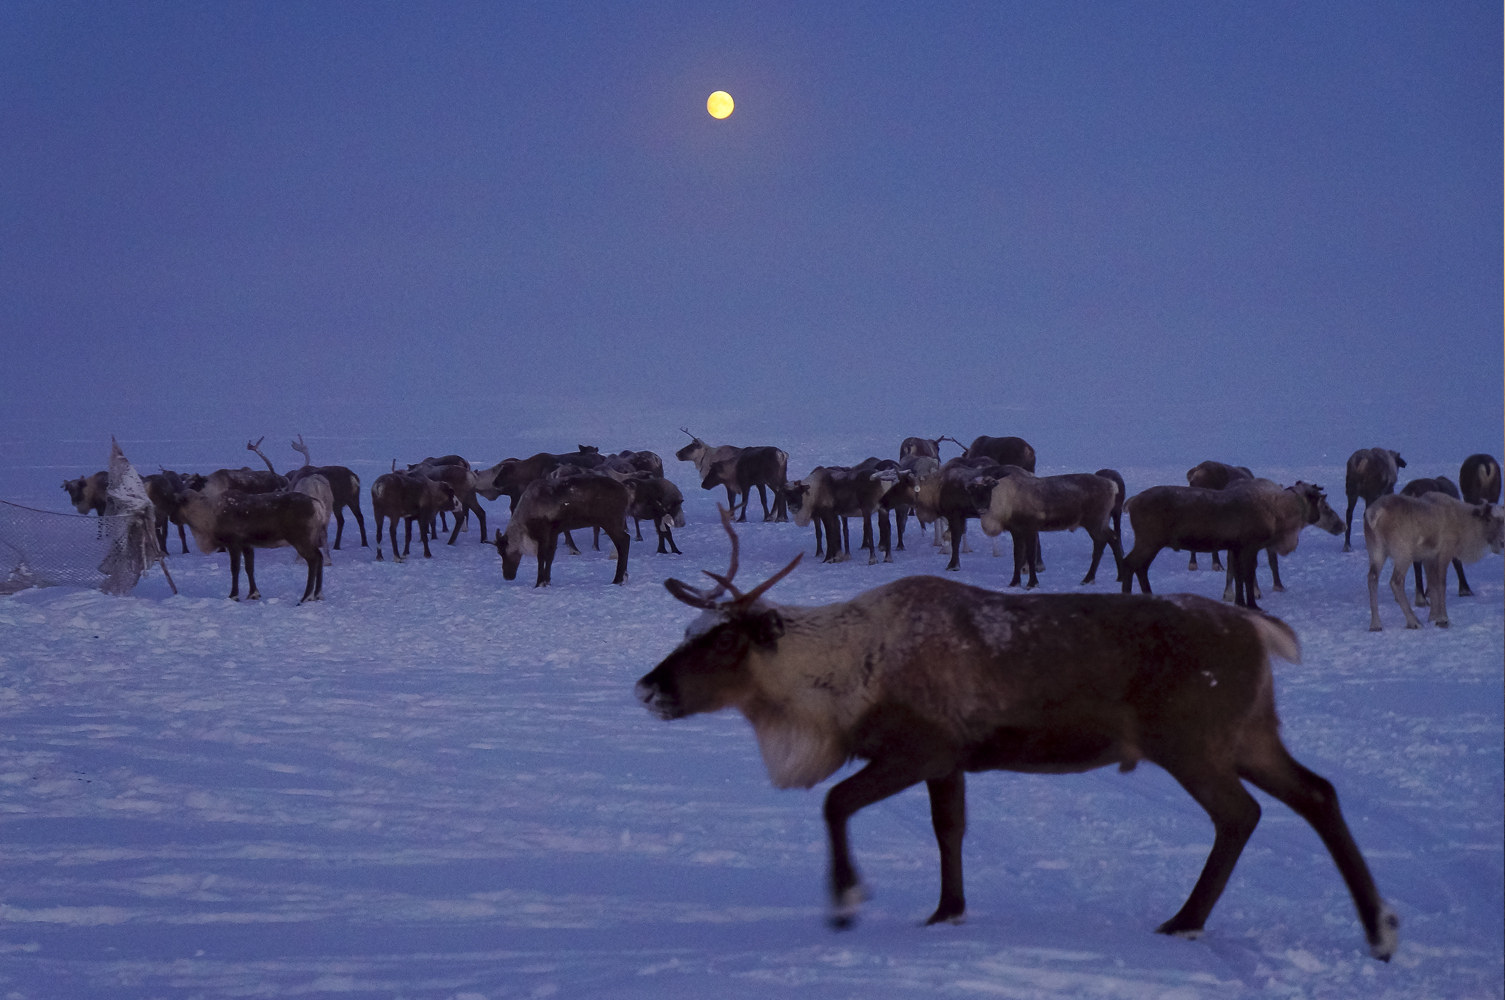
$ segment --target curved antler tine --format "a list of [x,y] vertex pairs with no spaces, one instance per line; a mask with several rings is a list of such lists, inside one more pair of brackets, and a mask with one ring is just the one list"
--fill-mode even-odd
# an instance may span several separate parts
[[704,569],[702,572],[709,577],[717,582],[719,586],[713,595],[718,596],[725,591],[730,591],[734,600],[740,600],[745,596],[731,582],[730,578]]
[[739,550],[739,539],[732,525],[731,514],[729,510],[718,503],[717,507],[720,514],[722,524],[730,539],[731,545],[731,550],[729,568],[726,574],[727,583],[734,578],[738,570]]
[[665,588],[678,600],[688,605],[706,610],[712,610],[715,606],[715,595],[708,595],[676,579],[672,578],[664,581]]
[[746,606],[751,604],[765,592],[795,569],[805,553],[801,552],[784,568],[746,594],[738,597],[736,603]]

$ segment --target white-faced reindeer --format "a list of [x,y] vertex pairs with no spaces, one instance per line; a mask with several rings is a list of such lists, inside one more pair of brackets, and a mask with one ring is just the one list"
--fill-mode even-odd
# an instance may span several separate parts
[[63,481],[62,487],[69,495],[70,501],[80,515],[85,515],[92,510],[99,516],[103,516],[106,508],[108,477],[108,471],[101,471],[89,476]]
[[1190,938],[1200,934],[1262,812],[1244,780],[1290,806],[1318,832],[1346,882],[1374,957],[1388,961],[1398,942],[1398,919],[1383,901],[1343,818],[1333,786],[1292,759],[1279,737],[1270,657],[1300,661],[1295,632],[1277,619],[1196,596],[1006,595],[928,576],[905,577],[835,605],[795,607],[766,604],[761,595],[798,565],[799,558],[746,594],[736,589],[737,541],[726,513],[722,517],[733,544],[730,568],[711,591],[665,581],[673,597],[702,611],[677,649],[637,682],[636,695],[663,720],[733,708],[752,724],[770,778],[780,788],[810,788],[853,759],[867,763],[831,789],[823,806],[830,848],[833,925],[849,927],[865,894],[850,855],[847,822],[858,810],[926,781],[941,862],[941,900],[927,923],[961,920],[965,912],[961,849],[965,826],[965,773],[992,770],[1072,774],[1114,764],[1127,772],[1144,759],[1165,768],[1206,809],[1216,830],[1212,850],[1187,902],[1157,931]]
[[1468,563],[1481,559],[1486,549],[1499,555],[1505,547],[1505,510],[1488,502],[1475,505],[1433,491],[1417,498],[1393,493],[1366,505],[1363,522],[1364,538],[1369,557],[1368,582],[1371,612],[1370,631],[1382,631],[1378,607],[1378,581],[1387,559],[1395,560],[1389,588],[1404,612],[1408,630],[1422,627],[1405,597],[1406,570],[1415,562],[1424,564],[1429,584],[1425,598],[1430,608],[1428,619],[1443,629],[1450,625],[1446,610],[1446,569],[1453,558]]
[[[676,460],[689,462],[693,464],[703,481],[715,463],[728,460],[734,460],[742,450],[740,447],[727,445],[713,447],[689,432],[687,428],[681,428],[682,432],[691,436],[692,442],[675,452]],[[728,506],[735,508],[736,498],[736,491],[731,483],[725,483]]]

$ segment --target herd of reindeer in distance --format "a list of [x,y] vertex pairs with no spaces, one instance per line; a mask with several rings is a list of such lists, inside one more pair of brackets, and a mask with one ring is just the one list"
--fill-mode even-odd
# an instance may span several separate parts
[[[799,481],[788,480],[786,452],[771,446],[710,446],[695,435],[675,456],[694,465],[706,490],[724,487],[735,520],[745,523],[752,490],[757,489],[765,520],[815,525],[816,555],[834,563],[850,558],[849,517],[861,517],[870,563],[904,548],[905,526],[912,511],[922,526],[934,525],[934,545],[952,547],[947,570],[959,569],[967,520],[977,518],[988,537],[1010,533],[1015,560],[1010,587],[1034,588],[1043,565],[1039,533],[1083,529],[1094,547],[1083,585],[1092,583],[1105,548],[1111,548],[1124,593],[1136,576],[1149,594],[1148,567],[1162,548],[1190,551],[1194,570],[1198,552],[1211,553],[1213,569],[1224,569],[1219,553],[1228,552],[1224,599],[1253,609],[1262,593],[1254,576],[1257,553],[1266,550],[1274,591],[1283,591],[1277,560],[1295,549],[1300,531],[1311,524],[1343,537],[1349,552],[1355,505],[1364,499],[1363,533],[1370,557],[1371,628],[1379,630],[1377,594],[1381,568],[1394,559],[1391,589],[1411,629],[1421,627],[1404,594],[1406,566],[1415,566],[1417,607],[1428,607],[1431,622],[1447,627],[1445,597],[1427,581],[1444,580],[1450,564],[1459,577],[1459,596],[1471,596],[1463,564],[1501,550],[1500,467],[1487,453],[1468,456],[1455,483],[1445,477],[1415,479],[1395,493],[1402,456],[1386,448],[1358,449],[1348,459],[1345,482],[1347,514],[1339,518],[1320,487],[1299,481],[1287,488],[1255,476],[1248,468],[1207,460],[1187,472],[1187,486],[1154,486],[1129,499],[1117,471],[1035,477],[1036,450],[1019,437],[978,437],[967,447],[952,437],[904,439],[897,460],[870,458],[852,467],[819,466]],[[625,520],[632,517],[638,542],[643,520],[655,527],[659,553],[679,553],[671,529],[684,526],[683,494],[663,473],[663,459],[649,450],[606,454],[584,444],[573,452],[507,459],[482,469],[456,454],[427,459],[379,476],[371,486],[378,561],[386,522],[395,560],[407,557],[416,523],[425,556],[453,513],[452,545],[472,514],[479,520],[482,543],[496,544],[506,580],[514,580],[523,554],[537,556],[537,586],[547,586],[560,535],[573,555],[580,552],[569,532],[588,528],[617,547],[616,584],[626,581],[629,538]],[[166,551],[169,524],[177,525],[183,553],[188,551],[185,525],[204,552],[227,551],[231,557],[232,598],[239,599],[239,563],[246,562],[249,598],[260,597],[254,579],[254,548],[292,546],[309,567],[303,600],[322,599],[322,569],[342,541],[347,508],[357,520],[363,547],[368,545],[358,476],[344,466],[315,466],[301,437],[291,446],[305,458],[302,466],[280,475],[256,442],[247,445],[268,468],[220,469],[207,476],[169,471],[143,477],[155,511],[158,542]],[[104,512],[108,473],[100,472],[62,484],[79,513]],[[505,496],[510,499],[510,523],[491,540],[480,500]],[[1135,546],[1125,555],[1120,543],[1122,513],[1129,514]],[[964,453],[943,463],[940,445],[950,440]],[[336,520],[335,541],[327,542],[330,515]],[[397,535],[399,521],[406,527],[400,554]]]

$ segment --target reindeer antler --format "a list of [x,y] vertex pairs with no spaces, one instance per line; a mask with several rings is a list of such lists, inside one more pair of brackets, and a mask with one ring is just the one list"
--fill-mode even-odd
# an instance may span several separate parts
[[[738,590],[732,582],[738,570],[739,552],[739,540],[732,526],[730,511],[718,503],[722,523],[731,541],[731,555],[728,570],[725,575],[702,571],[717,583],[717,587],[709,592],[698,590],[676,579],[665,580],[666,589],[681,602],[707,610],[730,610],[748,607],[765,592],[791,572],[801,561],[804,552],[799,553],[786,567],[745,594]],[[733,594],[733,600],[718,604],[717,599],[728,590]]]
[[311,466],[311,461],[310,450],[303,440],[300,432],[296,441],[291,443],[292,449],[302,454],[304,458],[304,467]]
[[269,470],[275,474],[275,468],[259,447],[265,436],[264,435],[254,443],[248,441],[247,449],[257,454],[264,462],[267,466]]

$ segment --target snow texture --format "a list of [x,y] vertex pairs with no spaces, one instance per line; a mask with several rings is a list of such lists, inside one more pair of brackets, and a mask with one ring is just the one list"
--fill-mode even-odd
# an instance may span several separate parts
[[[1401,946],[1389,965],[1371,960],[1347,892],[1315,833],[1285,807],[1255,792],[1266,811],[1202,937],[1193,942],[1152,933],[1188,894],[1212,841],[1206,814],[1157,767],[1053,777],[989,773],[970,777],[966,923],[920,928],[938,896],[938,863],[923,788],[862,811],[851,824],[856,858],[871,896],[852,931],[828,929],[821,796],[849,767],[810,793],[773,790],[748,725],[734,714],[660,722],[632,698],[633,682],[673,648],[696,613],[671,599],[660,582],[725,568],[727,549],[709,494],[669,458],[689,509],[677,557],[634,542],[626,587],[612,587],[610,552],[557,557],[552,588],[534,590],[530,564],[511,585],[474,529],[428,559],[375,563],[351,521],[323,603],[295,607],[304,572],[286,549],[257,559],[263,601],[230,603],[227,556],[170,553],[179,597],[154,570],[124,599],[73,587],[0,596],[0,997],[345,997],[491,999],[507,997],[1077,997],[1137,999],[1502,996],[1502,676],[1505,588],[1497,555],[1470,567],[1476,598],[1450,600],[1453,628],[1406,631],[1389,593],[1381,593],[1385,632],[1369,633],[1364,554],[1310,531],[1282,568],[1288,590],[1262,602],[1300,634],[1303,664],[1274,663],[1285,738],[1295,756],[1337,786],[1348,821],[1401,925]],[[910,522],[907,549],[890,565],[804,563],[769,596],[783,604],[833,602],[904,574],[941,572],[946,560]],[[814,540],[792,523],[743,525],[741,580],[762,580]],[[1044,591],[1075,590],[1091,551],[1081,532],[1045,536]],[[1156,591],[1222,595],[1223,574],[1187,572],[1184,554],[1162,553],[1150,571]],[[1012,569],[1006,543],[1000,559],[976,544],[958,579],[1001,589]],[[1181,467],[1122,469],[1131,491],[1184,480]],[[1341,485],[1340,466],[1260,472]],[[12,487],[46,497],[51,471]],[[490,506],[496,527],[506,522],[506,499]],[[1111,570],[1090,591],[1115,592]]]

